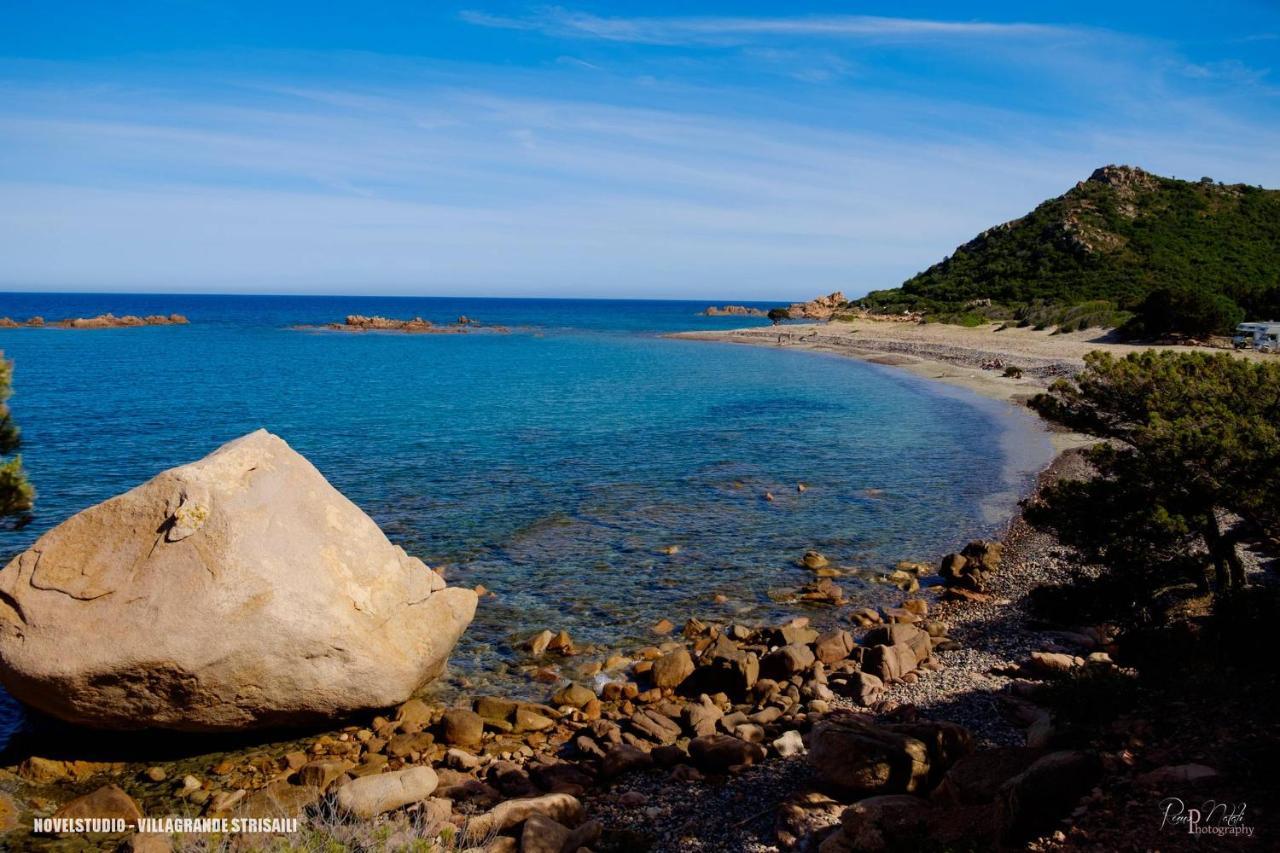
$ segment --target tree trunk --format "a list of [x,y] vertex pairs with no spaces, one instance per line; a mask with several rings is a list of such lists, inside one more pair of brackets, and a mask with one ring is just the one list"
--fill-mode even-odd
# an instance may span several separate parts
[[1245,583],[1244,568],[1236,547],[1236,538],[1232,535],[1223,536],[1216,515],[1211,510],[1206,516],[1204,531],[1206,545],[1215,565],[1215,583],[1219,593],[1224,592],[1230,587],[1241,589]]
[[1230,583],[1229,567],[1222,548],[1222,538],[1220,530],[1215,514],[1211,510],[1205,517],[1202,534],[1205,540],[1206,547],[1213,562],[1215,571],[1215,588],[1218,594],[1226,593]]
[[1245,586],[1245,574],[1244,567],[1237,548],[1237,537],[1230,533],[1223,537],[1222,546],[1224,554],[1229,570],[1232,585],[1238,590]]

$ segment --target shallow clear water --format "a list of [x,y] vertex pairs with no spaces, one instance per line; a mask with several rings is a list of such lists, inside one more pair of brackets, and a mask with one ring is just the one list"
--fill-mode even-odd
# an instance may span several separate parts
[[[844,564],[878,569],[901,559],[929,559],[974,535],[993,530],[1049,450],[1028,416],[885,368],[829,356],[662,338],[662,331],[748,326],[759,319],[699,317],[703,303],[525,300],[57,295],[0,294],[0,316],[58,318],[102,313],[185,313],[191,326],[108,330],[0,330],[0,350],[16,362],[13,415],[23,429],[23,459],[39,494],[36,521],[24,530],[0,532],[0,553],[14,554],[65,517],[261,426],[284,437],[410,552],[445,568],[450,582],[492,589],[454,657],[456,674],[517,689],[527,680],[511,672],[516,641],[543,627],[568,630],[579,643],[620,644],[663,616],[763,619],[781,611],[770,594],[811,579],[793,561],[811,547]],[[451,321],[459,315],[514,327],[510,334],[437,335],[353,334],[294,330],[296,324],[332,322],[350,312]],[[845,592],[873,603],[890,599],[884,589],[847,578]],[[0,702],[0,731],[17,716]]]

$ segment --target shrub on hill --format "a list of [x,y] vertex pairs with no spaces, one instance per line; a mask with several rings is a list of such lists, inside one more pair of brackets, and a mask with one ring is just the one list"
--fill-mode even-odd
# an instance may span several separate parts
[[[1032,401],[1033,408],[1052,421],[1107,440],[1086,451],[1097,474],[1092,480],[1068,480],[1049,488],[1026,513],[1030,522],[1052,530],[1064,541],[1110,571],[1138,580],[1130,589],[1153,589],[1156,579],[1190,578],[1207,591],[1206,564],[1213,566],[1218,591],[1240,588],[1245,580],[1237,543],[1250,534],[1280,535],[1280,503],[1274,499],[1275,482],[1280,475],[1280,363],[1254,363],[1224,354],[1142,351],[1120,359],[1095,351],[1086,357],[1086,369],[1074,380],[1060,380]],[[1225,530],[1222,519],[1228,513],[1242,521]]]
[[[1280,313],[1280,191],[1205,181],[1191,182],[1156,176],[1131,167],[1107,166],[1060,197],[1045,202],[1024,217],[986,231],[948,257],[894,289],[871,292],[859,302],[864,308],[889,312],[921,310],[940,320],[963,317],[975,301],[991,302],[985,316],[1037,306],[1071,311],[1101,301],[1112,303],[1115,312],[1135,311],[1157,290],[1220,296],[1216,306],[1189,299],[1169,300],[1176,324],[1204,326],[1206,306],[1213,319],[1225,322],[1236,316],[1226,305],[1228,301],[1254,319]],[[1065,325],[1049,317],[1028,322],[1045,328]],[[1090,322],[1122,323],[1125,318],[1117,313]],[[1194,310],[1185,320],[1176,312],[1183,307]],[[1143,333],[1163,334],[1144,323]],[[1228,331],[1219,323],[1213,331]]]

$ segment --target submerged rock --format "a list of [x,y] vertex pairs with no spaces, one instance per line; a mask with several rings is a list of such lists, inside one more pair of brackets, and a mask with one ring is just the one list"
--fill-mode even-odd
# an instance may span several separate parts
[[389,541],[376,524],[280,438],[261,430],[229,443],[201,460],[162,473],[141,486],[81,512],[44,535],[0,572],[0,680],[17,699],[63,720],[92,727],[118,729],[155,727],[191,731],[212,731],[309,722],[400,703],[441,672],[454,645],[474,615],[476,596],[470,589],[446,588],[442,577]]

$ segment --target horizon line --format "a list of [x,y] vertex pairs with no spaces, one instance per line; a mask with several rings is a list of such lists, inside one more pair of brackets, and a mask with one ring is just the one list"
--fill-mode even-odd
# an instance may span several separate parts
[[366,293],[362,294],[282,292],[203,291],[54,290],[0,290],[0,297],[7,296],[189,296],[271,298],[288,297],[341,299],[420,299],[562,301],[637,302],[711,302],[721,304],[776,304],[785,305],[804,300],[790,299],[767,299],[732,297],[613,297],[591,296],[484,296],[466,295]]

